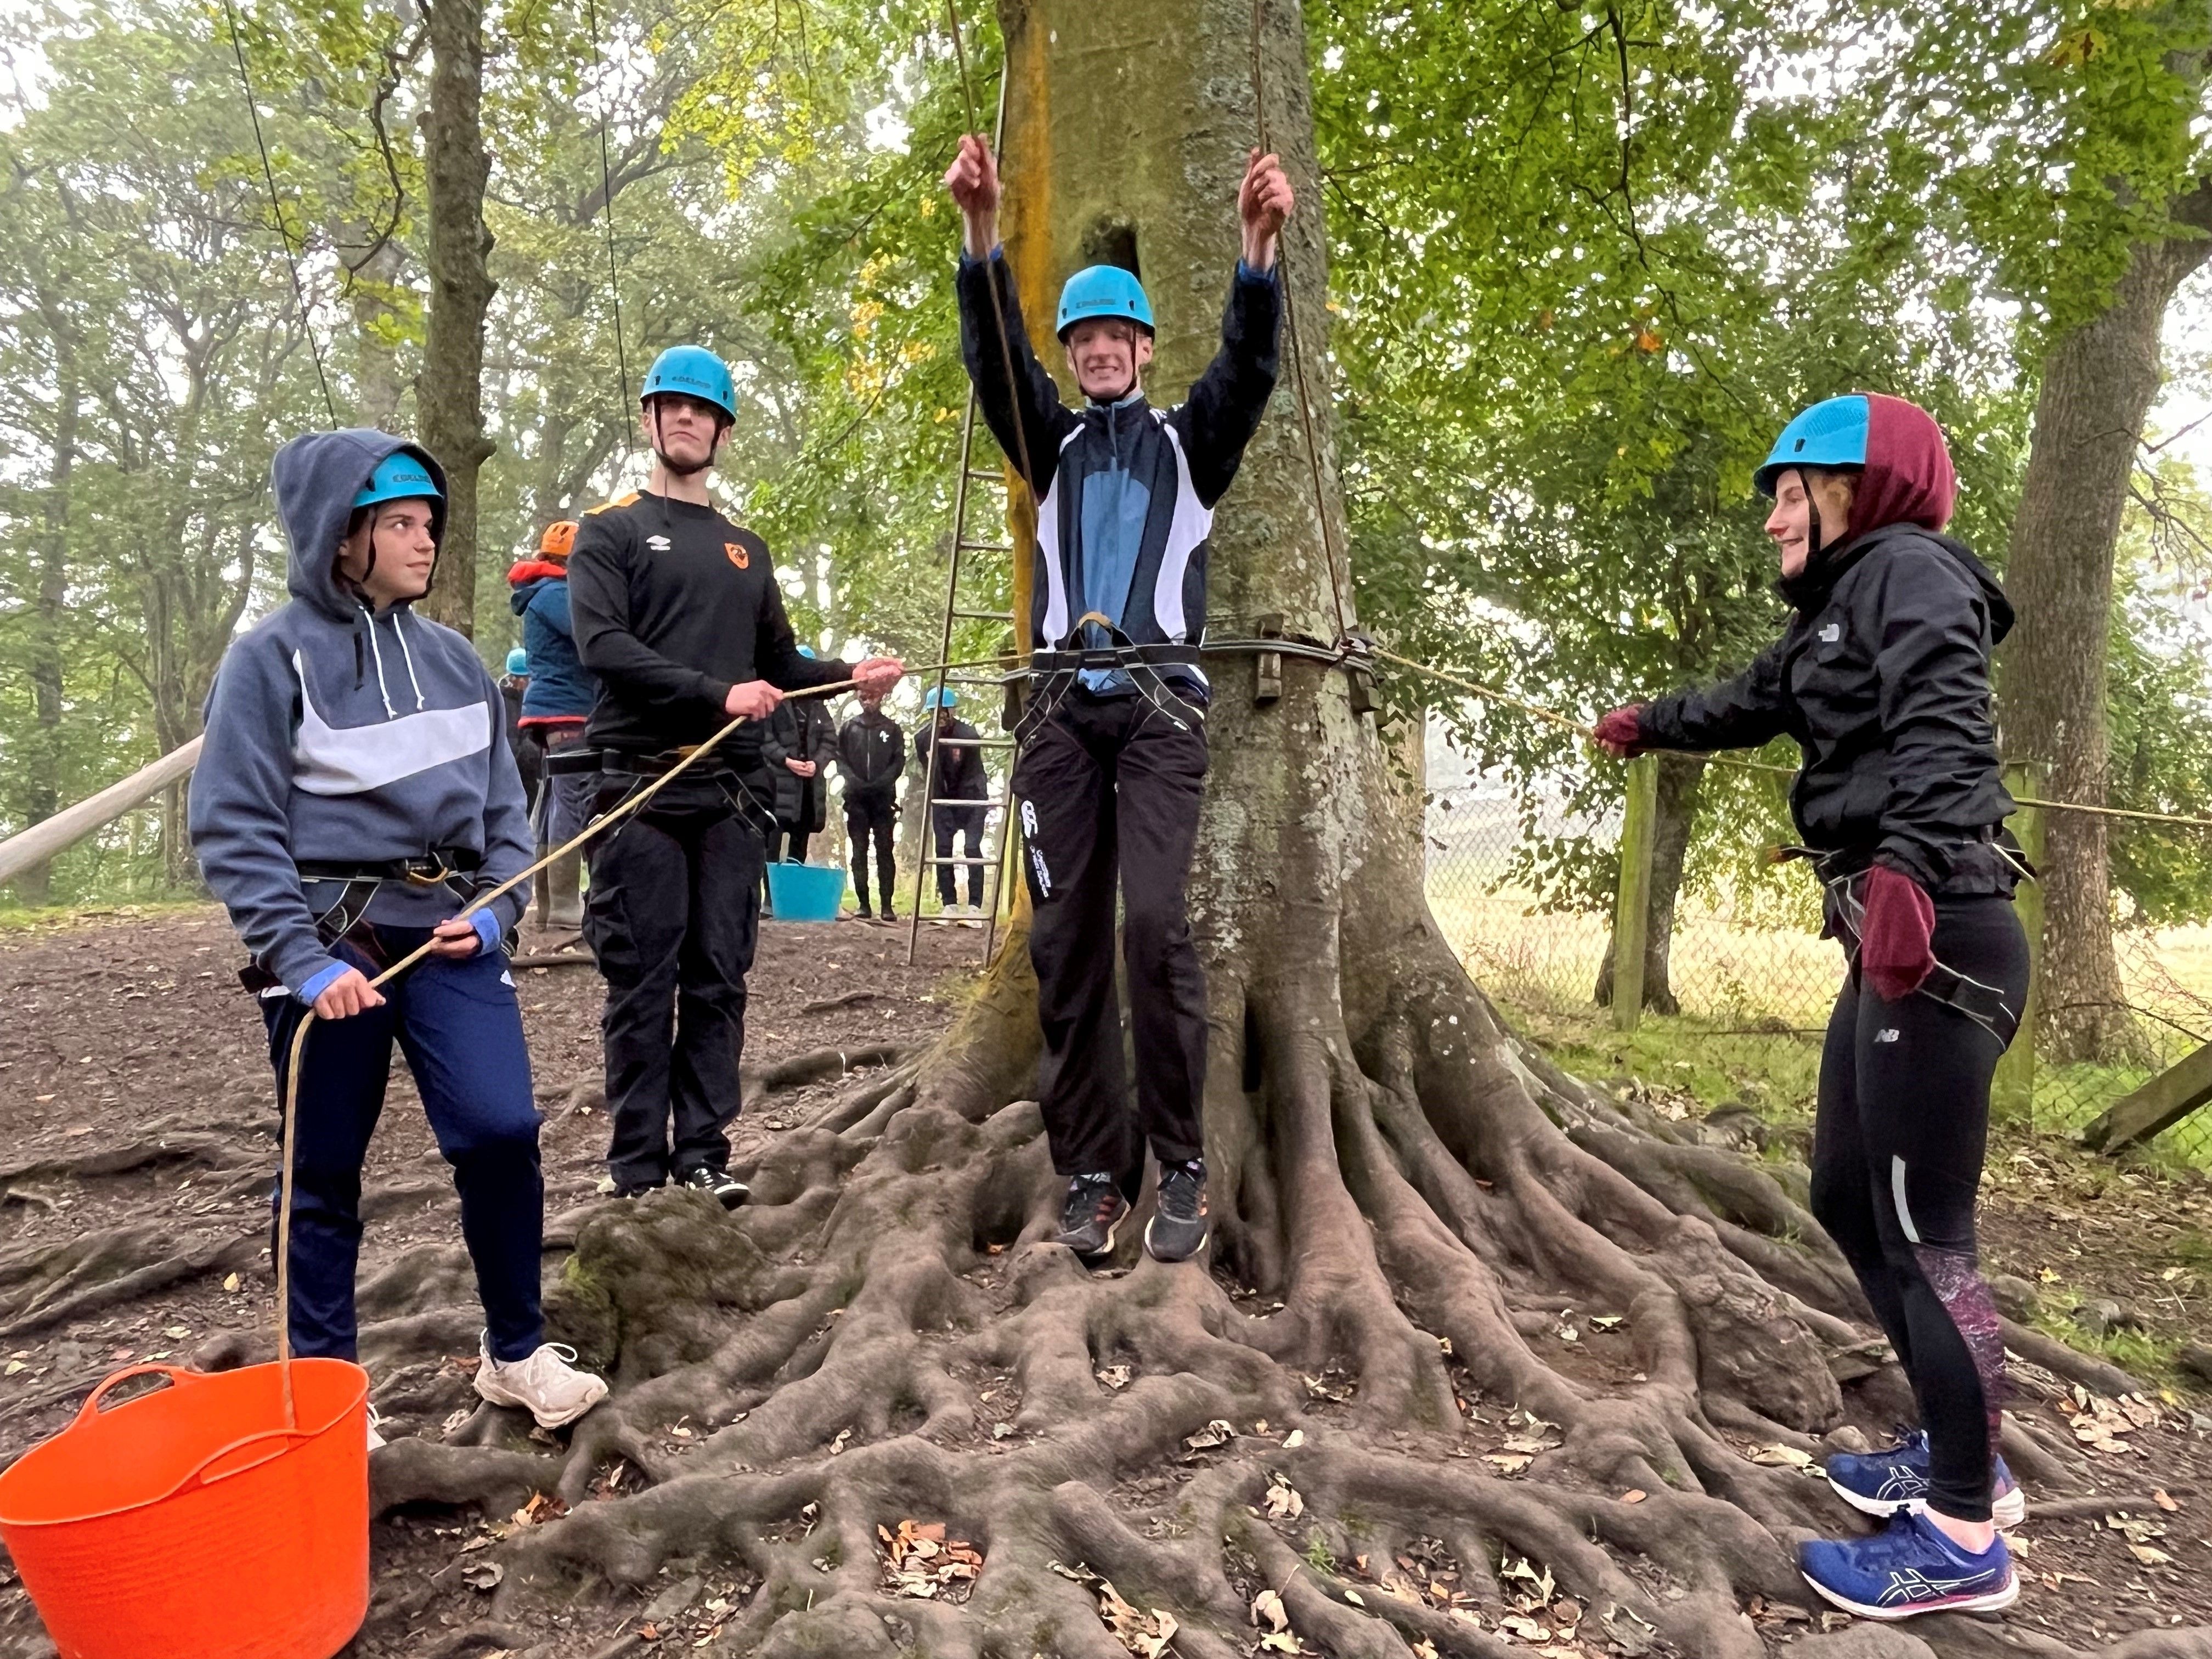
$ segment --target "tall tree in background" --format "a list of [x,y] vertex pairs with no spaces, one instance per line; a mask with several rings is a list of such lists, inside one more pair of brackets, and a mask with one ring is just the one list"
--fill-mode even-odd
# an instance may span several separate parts
[[467,635],[475,633],[479,472],[494,449],[486,430],[483,402],[485,322],[495,290],[488,266],[494,240],[483,216],[490,163],[481,125],[484,53],[482,0],[434,0],[428,9],[428,38],[433,63],[423,130],[428,191],[428,266],[431,288],[422,364],[416,382],[419,440],[444,465],[449,487],[439,577],[421,608],[425,614]]
[[[2171,230],[2136,241],[2106,309],[2061,333],[2044,362],[2031,454],[2006,566],[2006,586],[2021,620],[2003,657],[2001,685],[2003,741],[2008,754],[2049,762],[2049,793],[2059,799],[2105,805],[2110,787],[2109,631],[2094,622],[2112,613],[2116,550],[2138,466],[2146,420],[2164,380],[2160,339],[2167,309],[2180,283],[2212,253],[2212,182],[2176,202]],[[2051,814],[2042,872],[2045,908],[2042,1031],[2044,1045],[2058,1060],[2090,1060],[2128,1053],[2136,1040],[2113,945],[2113,911],[2106,819],[2086,814]]]

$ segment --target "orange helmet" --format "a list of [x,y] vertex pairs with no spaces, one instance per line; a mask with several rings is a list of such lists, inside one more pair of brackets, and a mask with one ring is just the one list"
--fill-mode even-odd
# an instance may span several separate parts
[[575,521],[562,520],[550,525],[543,534],[538,550],[542,557],[556,561],[567,559],[571,552],[579,526]]

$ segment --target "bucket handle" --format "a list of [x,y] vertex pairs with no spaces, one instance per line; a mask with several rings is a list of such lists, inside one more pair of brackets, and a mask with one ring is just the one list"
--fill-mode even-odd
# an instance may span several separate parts
[[161,1376],[174,1388],[208,1381],[206,1374],[156,1363],[145,1363],[128,1366],[106,1376],[92,1390],[72,1423],[72,1427],[86,1423],[101,1409],[108,1394],[123,1382],[143,1376]]
[[[252,1445],[269,1441],[296,1442],[311,1438],[325,1431],[292,1426],[262,1431],[243,1436],[210,1452],[158,1498],[146,1501],[160,1502],[260,1466],[266,1459],[210,1478],[208,1471],[222,1461]],[[93,1390],[71,1424],[72,1429],[86,1423],[101,1410],[107,1396],[121,1383],[138,1376],[161,1376],[173,1388],[197,1386],[211,1380],[208,1374],[161,1364],[149,1363],[129,1366],[104,1378]]]

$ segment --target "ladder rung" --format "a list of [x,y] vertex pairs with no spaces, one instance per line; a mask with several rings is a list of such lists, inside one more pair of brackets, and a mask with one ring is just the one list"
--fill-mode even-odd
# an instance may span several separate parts
[[947,676],[947,683],[953,685],[986,686],[1002,687],[1007,683],[1003,678],[990,677],[966,676]]
[[995,799],[988,797],[981,799],[952,798],[932,798],[929,804],[933,806],[974,807],[997,808],[1002,804]]
[[1014,621],[1012,612],[1006,611],[985,611],[956,607],[951,613],[956,618],[978,620],[988,620],[1010,624]]
[[1009,553],[1014,550],[1012,544],[987,543],[965,540],[956,540],[956,550],[963,551],[999,553]]
[[945,737],[933,741],[945,747],[969,749],[1011,748],[1015,745],[1012,738],[981,738],[965,739],[954,737]]
[[1006,481],[1004,472],[995,469],[979,469],[969,467],[967,471],[967,476],[973,480],[982,480],[1003,484]]
[[975,857],[972,858],[949,858],[930,857],[922,861],[930,866],[994,866],[997,860],[994,858]]

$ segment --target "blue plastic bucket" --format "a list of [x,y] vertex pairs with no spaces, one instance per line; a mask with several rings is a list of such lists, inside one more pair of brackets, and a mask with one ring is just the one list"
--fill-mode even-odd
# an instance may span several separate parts
[[805,922],[827,922],[837,920],[846,885],[846,873],[841,869],[811,866],[787,860],[769,866],[768,877],[775,921]]

